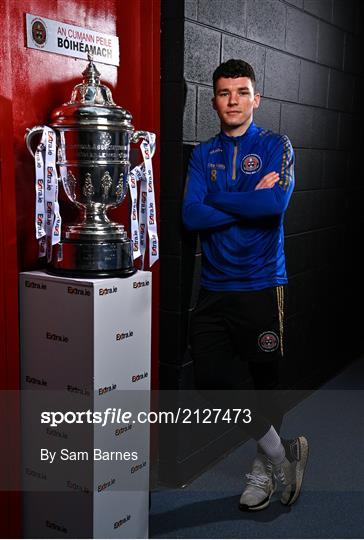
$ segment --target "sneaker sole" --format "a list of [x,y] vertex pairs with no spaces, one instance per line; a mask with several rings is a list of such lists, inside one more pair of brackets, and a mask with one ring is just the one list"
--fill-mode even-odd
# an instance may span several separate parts
[[265,508],[270,504],[270,500],[273,494],[275,493],[277,486],[275,485],[270,493],[267,497],[263,502],[258,504],[258,505],[253,506],[249,506],[244,504],[239,503],[239,509],[246,512],[263,510]]
[[297,465],[296,472],[296,485],[295,490],[292,497],[286,502],[281,501],[284,505],[288,506],[293,504],[298,498],[300,494],[301,489],[305,470],[307,463],[309,453],[309,449],[308,442],[306,438],[302,436],[299,437],[300,447],[300,452],[301,458]]

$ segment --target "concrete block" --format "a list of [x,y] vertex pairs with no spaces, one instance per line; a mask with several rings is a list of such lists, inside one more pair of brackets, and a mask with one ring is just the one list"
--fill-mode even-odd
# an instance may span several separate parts
[[323,154],[321,150],[307,149],[298,148],[300,149],[295,149],[295,191],[314,189],[319,189],[322,187],[323,175]]
[[185,77],[188,82],[198,82],[208,84],[212,84],[212,76],[214,69],[220,64],[220,42],[221,38],[220,33],[190,22],[185,22],[185,38],[184,73]]
[[332,149],[336,148],[337,143],[338,123],[338,112],[315,108],[313,111],[312,138],[311,139],[313,148],[323,148]]
[[345,39],[344,71],[348,71],[356,74],[363,73],[362,58],[360,54],[360,44],[358,36],[354,36],[350,34],[346,34]]
[[351,112],[353,108],[355,83],[355,80],[353,75],[332,69],[330,75],[330,79],[328,99],[328,108],[340,110],[347,112]]
[[302,9],[304,5],[304,0],[286,0],[287,2],[288,3]]
[[340,113],[339,125],[338,142],[338,149],[350,149],[357,138],[358,134],[358,128],[357,121],[354,116],[354,115],[346,113]]
[[316,58],[318,25],[317,21],[314,17],[310,15],[292,8],[287,8],[286,42],[286,50],[296,55],[315,60]]
[[285,24],[286,16],[286,6],[282,3],[275,0],[250,0],[247,4],[247,37],[260,43],[270,45],[279,49],[284,49]]
[[[185,0],[184,3],[184,14],[186,18],[197,20],[198,4],[198,0]],[[178,5],[178,2],[170,2],[163,2],[165,3],[170,3],[172,4],[177,3]]]
[[322,196],[322,200],[320,206],[319,211],[322,211],[322,226],[325,227],[336,225],[341,223],[344,218],[345,208],[343,204],[343,190],[339,189],[328,189],[320,192]]
[[213,136],[220,131],[220,122],[216,112],[212,107],[211,100],[213,96],[213,88],[200,87],[198,88],[197,103],[197,140],[202,141],[206,140]]
[[326,150],[323,154],[323,187],[328,188],[343,188],[346,183],[347,172],[348,166],[348,152],[344,151],[334,150]]
[[309,12],[318,17],[324,19],[330,23],[332,19],[332,0],[304,0],[304,10]]
[[[347,182],[350,182],[351,187],[359,188],[363,189],[363,184],[361,176],[358,172],[357,167],[357,154],[354,148],[354,152],[349,150],[346,152],[347,156],[347,166],[345,176]],[[363,220],[362,212],[356,216],[350,216],[353,218],[361,216]]]
[[203,23],[237,34],[240,36],[246,36],[246,0],[200,0],[198,7],[198,20]]
[[355,81],[354,98],[353,110],[360,110],[362,107],[362,98],[364,90],[364,81],[363,77],[356,77]]
[[299,93],[299,102],[301,103],[325,107],[327,103],[328,82],[329,74],[329,68],[303,60],[301,62],[300,84]]
[[311,215],[313,206],[312,199],[312,194],[316,191],[294,191],[291,197],[289,205],[285,215],[285,234],[288,235],[295,234],[309,230],[313,228]]
[[196,86],[188,84],[186,87],[186,96],[184,112],[183,121],[183,141],[194,141],[196,137],[196,97],[197,95]]
[[338,26],[350,32],[355,32],[356,28],[356,18],[357,14],[356,10],[357,6],[357,2],[354,0],[349,1],[347,0],[333,0],[333,23]]
[[283,103],[281,107],[281,133],[287,134],[291,140],[293,146],[306,148],[311,147],[311,138],[313,115],[313,110],[311,107],[295,104]]
[[268,49],[266,55],[266,61],[264,87],[264,96],[291,101],[297,101],[298,97],[300,66],[300,60],[292,56]]
[[344,32],[339,29],[321,21],[319,21],[318,58],[318,62],[324,64],[341,69],[343,64],[344,40]]
[[251,64],[255,73],[257,84],[257,90],[261,92],[263,91],[265,56],[265,48],[245,40],[226,35],[223,35],[222,40],[222,61],[226,61],[231,58],[239,58]]
[[259,108],[254,111],[254,121],[257,125],[271,130],[277,133],[281,132],[280,131],[280,110],[281,106],[280,102],[268,99],[269,98],[262,98]]
[[300,234],[296,234],[285,239],[286,266],[290,276],[307,271],[312,267],[312,262],[316,260],[315,257],[316,253],[315,246],[315,233]]
[[357,36],[358,35],[362,33],[362,23],[364,16],[364,8],[363,3],[359,1],[357,5],[356,14],[356,26],[354,32]]

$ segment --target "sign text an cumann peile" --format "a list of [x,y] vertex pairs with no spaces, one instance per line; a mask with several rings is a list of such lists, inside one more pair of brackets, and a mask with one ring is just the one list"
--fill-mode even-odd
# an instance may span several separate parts
[[30,48],[78,58],[87,59],[87,53],[92,54],[94,61],[112,65],[119,66],[119,40],[117,36],[94,31],[89,29],[57,21],[27,13],[26,20],[27,47]]

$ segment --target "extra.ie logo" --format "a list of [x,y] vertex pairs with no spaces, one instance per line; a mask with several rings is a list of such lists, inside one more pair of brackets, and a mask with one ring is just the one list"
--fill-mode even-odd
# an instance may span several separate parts
[[131,379],[133,383],[136,382],[137,382],[148,377],[148,372],[144,372],[132,376],[132,379]]
[[100,288],[99,291],[99,295],[102,296],[108,295],[110,294],[117,293],[117,289],[118,290],[116,286],[114,286],[110,288]]
[[144,462],[135,465],[131,467],[130,472],[130,474],[133,474],[138,471],[146,467],[147,463],[146,461],[142,461]]
[[84,296],[89,296],[91,295],[91,291],[88,289],[83,289],[71,286],[68,286],[67,288],[67,292],[68,294]]
[[123,525],[128,521],[131,519],[131,515],[129,514],[123,518],[116,522],[114,522],[114,529],[116,529]]
[[42,290],[46,290],[47,289],[47,285],[43,283],[34,282],[34,281],[25,280],[25,287],[30,288],[38,289]]
[[116,341],[119,341],[127,339],[131,337],[133,337],[134,333],[132,330],[127,331],[129,332],[118,332],[116,335]]
[[139,288],[151,285],[149,280],[144,280],[146,281],[137,281],[133,282],[133,288]]

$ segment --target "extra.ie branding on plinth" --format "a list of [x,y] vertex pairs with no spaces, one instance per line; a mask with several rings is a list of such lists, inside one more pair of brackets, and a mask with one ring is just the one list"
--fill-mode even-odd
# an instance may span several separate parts
[[121,341],[125,340],[134,336],[134,332],[133,330],[130,330],[126,331],[120,331],[116,333],[115,338],[116,341]]
[[29,375],[25,375],[25,382],[29,384],[41,387],[46,387],[48,386],[48,382],[44,377],[40,378],[33,376]]
[[46,339],[54,342],[61,343],[69,343],[70,339],[67,336],[55,333],[50,331],[46,331],[45,335]]
[[118,291],[118,290],[117,286],[114,286],[110,287],[102,287],[98,289],[98,295],[101,296],[105,296],[117,293]]
[[148,287],[150,284],[150,282],[147,278],[146,280],[134,281],[133,280],[132,287],[134,289],[140,289],[146,287]]
[[97,393],[99,396],[104,395],[117,389],[117,385],[116,383],[112,383],[111,385],[98,388]]
[[66,384],[65,388],[67,392],[68,392],[82,396],[90,396],[91,393],[89,388],[87,387],[82,387],[72,384]]
[[114,523],[114,529],[116,529],[120,527],[126,523],[131,519],[131,515],[129,514],[125,515],[127,516],[121,518],[119,521],[115,522]]
[[83,288],[72,286],[67,286],[66,289],[66,293],[70,295],[83,296],[90,297],[91,295],[91,290],[88,288]]
[[26,280],[25,279],[24,284],[25,288],[29,288],[39,290],[43,290],[41,291],[47,290],[47,286],[45,283],[41,282]]
[[131,377],[131,381],[132,383],[136,383],[140,381],[149,377],[149,373],[146,371],[140,373],[134,374]]
[[116,479],[114,478],[111,479],[98,485],[97,487],[97,491],[100,492],[104,491],[110,487],[115,485],[116,481]]
[[68,529],[62,524],[47,520],[46,518],[45,523],[46,527],[47,527],[53,530],[64,534],[68,534]]
[[128,432],[134,428],[135,424],[130,423],[126,425],[126,426],[115,429],[114,433],[115,437],[119,437],[119,436],[124,434]]

